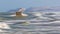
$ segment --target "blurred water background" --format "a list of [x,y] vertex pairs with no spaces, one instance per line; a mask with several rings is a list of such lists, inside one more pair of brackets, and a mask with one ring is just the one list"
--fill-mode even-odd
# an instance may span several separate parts
[[[44,12],[40,11],[42,12],[27,12],[26,14],[30,15],[29,16],[25,18],[18,18],[10,16],[11,15],[14,13],[6,12],[0,12],[0,23],[5,23],[11,28],[9,29],[0,28],[0,32],[1,30],[0,34],[60,34],[60,12],[55,11],[57,12]],[[19,21],[28,21],[28,24],[24,24]],[[39,16],[33,16],[36,14],[43,14]],[[13,21],[18,21],[16,22]],[[8,20],[9,22],[7,22]],[[10,22],[10,21],[11,21],[12,22]]]

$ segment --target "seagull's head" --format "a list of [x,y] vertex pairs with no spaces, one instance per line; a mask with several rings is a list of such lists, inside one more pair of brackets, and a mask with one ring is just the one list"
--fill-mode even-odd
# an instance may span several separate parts
[[24,8],[20,8],[19,11],[23,11],[27,9]]

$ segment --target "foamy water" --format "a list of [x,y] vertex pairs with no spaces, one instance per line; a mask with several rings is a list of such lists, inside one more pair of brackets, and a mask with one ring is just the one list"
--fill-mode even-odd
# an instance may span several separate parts
[[[28,18],[28,20],[26,19],[26,20],[22,20],[20,19],[20,20],[16,19],[13,18],[13,20],[9,18],[12,18],[12,17],[8,17],[7,16],[3,18],[6,18],[3,22],[6,23],[10,27],[10,29],[3,29],[1,28],[1,30],[2,32],[0,32],[1,34],[60,34],[60,19],[59,18],[60,18],[60,15],[58,13],[54,15],[46,15],[44,14],[43,16],[41,16],[41,19],[40,16],[37,16],[38,17],[34,16],[34,18],[32,17],[32,19],[30,19],[31,17],[30,18]],[[28,24],[23,24],[23,23],[21,23],[21,21],[23,22],[23,21],[29,21],[29,23]],[[8,18],[8,20],[6,20]],[[7,17],[7,18],[6,17]]]

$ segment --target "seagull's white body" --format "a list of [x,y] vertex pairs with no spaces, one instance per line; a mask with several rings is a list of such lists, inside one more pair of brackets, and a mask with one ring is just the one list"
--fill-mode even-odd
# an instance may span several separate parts
[[22,12],[22,16],[29,16],[27,14],[23,14]]

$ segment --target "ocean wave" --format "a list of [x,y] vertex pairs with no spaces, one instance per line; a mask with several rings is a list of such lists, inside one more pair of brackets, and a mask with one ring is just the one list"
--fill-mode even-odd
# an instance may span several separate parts
[[[2,22],[8,25],[9,28],[12,28],[10,29],[5,29],[1,28],[1,31],[4,32],[5,31],[6,32],[10,32],[11,34],[14,33],[14,34],[26,32],[27,34],[28,32],[32,34],[31,32],[33,32],[33,34],[36,33],[44,33],[42,34],[47,33],[45,34],[50,33],[60,33],[60,18],[59,20],[60,16],[59,12],[55,13],[57,12],[53,12],[51,13],[49,12],[45,13],[47,12],[43,13],[40,15],[36,16],[35,13],[28,13],[30,14],[26,13],[29,15],[28,18],[22,20],[18,18],[17,20],[17,18],[15,19],[16,18],[9,15],[5,16],[7,15],[2,15],[1,18],[2,21],[0,22],[2,25]],[[28,23],[29,21],[28,25],[23,24],[27,21]],[[36,14],[38,14],[37,12]],[[29,18],[29,16],[30,16],[30,17]],[[0,24],[0,26],[1,26],[1,25]]]

